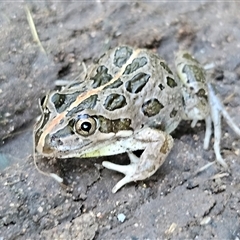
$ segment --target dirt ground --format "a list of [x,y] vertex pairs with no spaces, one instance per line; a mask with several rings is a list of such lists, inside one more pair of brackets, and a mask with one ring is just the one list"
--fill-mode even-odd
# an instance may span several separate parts
[[[58,79],[70,80],[76,78],[82,70],[82,61],[87,65],[109,48],[123,44],[151,49],[160,55],[173,67],[174,52],[180,49],[188,49],[201,63],[215,65],[210,76],[228,111],[238,125],[240,121],[240,13],[240,2],[236,1],[216,2],[212,1],[146,2],[139,1],[134,3],[121,2],[45,1],[39,2],[29,1],[28,6],[31,12],[41,42],[45,52],[33,40],[23,4],[2,2],[0,8],[0,133],[1,140],[0,157],[0,239],[132,239],[240,239],[240,141],[226,123],[222,123],[222,153],[230,169],[225,172],[217,163],[200,173],[196,172],[215,157],[212,147],[207,151],[203,150],[204,128],[205,124],[201,123],[195,128],[191,130],[189,122],[183,122],[173,134],[175,141],[174,147],[163,166],[147,181],[129,184],[113,195],[110,190],[123,175],[106,169],[101,166],[102,159],[92,159],[88,160],[70,159],[56,161],[43,159],[41,165],[46,166],[51,162],[54,170],[64,176],[68,186],[61,186],[53,180],[39,173],[34,166],[32,156],[32,131],[34,122],[39,114],[38,100],[55,87],[54,82]],[[124,154],[116,157],[107,157],[108,160],[127,164],[129,158]]]

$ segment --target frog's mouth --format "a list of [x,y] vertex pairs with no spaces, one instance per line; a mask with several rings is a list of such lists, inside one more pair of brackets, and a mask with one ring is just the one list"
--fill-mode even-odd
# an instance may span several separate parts
[[76,157],[76,154],[79,155],[79,152],[83,149],[89,148],[89,145],[91,145],[92,141],[87,139],[81,139],[76,136],[76,137],[69,135],[64,136],[56,134],[52,134],[52,135],[49,134],[45,137],[44,142],[40,143],[36,147],[37,152],[43,155],[43,156],[52,157],[62,158],[66,157],[68,158],[72,157]]
[[146,146],[142,143],[140,144],[138,140],[135,139],[132,131],[122,131],[117,133],[106,133],[96,136],[93,135],[91,138],[81,138],[77,135],[66,135],[65,137],[61,136],[61,137],[56,134],[46,136],[45,141],[40,153],[45,156],[49,157],[64,158],[77,158],[75,157],[83,158],[87,158],[105,156],[115,155],[126,152],[139,150],[143,150]]

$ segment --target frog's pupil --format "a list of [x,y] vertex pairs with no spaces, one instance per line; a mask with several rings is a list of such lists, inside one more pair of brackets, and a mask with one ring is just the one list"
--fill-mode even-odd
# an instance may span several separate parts
[[89,132],[91,129],[91,123],[87,122],[85,122],[81,124],[81,129],[84,131]]

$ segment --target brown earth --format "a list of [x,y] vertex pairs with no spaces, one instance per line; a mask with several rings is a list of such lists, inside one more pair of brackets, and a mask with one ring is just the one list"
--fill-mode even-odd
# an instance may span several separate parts
[[[229,166],[229,171],[223,171],[221,167],[215,164],[197,175],[198,170],[210,161],[215,160],[212,148],[208,151],[203,150],[204,123],[191,130],[189,122],[182,123],[173,135],[175,144],[165,163],[154,176],[143,182],[129,184],[115,194],[111,193],[112,186],[123,176],[101,167],[101,159],[82,160],[74,159],[53,161],[52,166],[65,177],[69,187],[61,186],[53,180],[39,173],[34,166],[32,158],[32,129],[36,118],[40,113],[37,100],[54,88],[54,80],[59,79],[74,79],[82,70],[82,61],[87,65],[109,48],[122,44],[153,49],[173,67],[173,53],[179,49],[186,49],[204,64],[216,64],[212,79],[227,109],[237,124],[240,120],[240,85],[239,81],[240,73],[240,2],[236,1],[228,2],[200,1],[157,3],[137,2],[133,3],[119,2],[69,2],[44,1],[28,3],[45,54],[33,40],[23,4],[2,2],[0,8],[0,135],[2,145],[0,149],[1,178],[0,207],[0,239],[188,239],[240,239],[240,233],[240,141],[228,126],[223,122],[222,153]],[[128,160],[126,154],[116,157],[108,157],[109,160],[127,164]],[[48,161],[42,159],[42,166]]]

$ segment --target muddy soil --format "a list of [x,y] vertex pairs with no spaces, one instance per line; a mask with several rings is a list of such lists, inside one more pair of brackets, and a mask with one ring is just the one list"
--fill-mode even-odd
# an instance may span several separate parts
[[[34,40],[26,17],[25,4],[2,2],[0,8],[0,136],[1,140],[0,157],[1,168],[0,217],[0,239],[240,239],[240,141],[226,123],[222,123],[222,153],[229,166],[227,172],[215,163],[204,171],[197,173],[200,168],[215,159],[212,147],[207,151],[203,149],[204,123],[200,123],[192,130],[189,122],[183,122],[173,134],[175,141],[174,147],[162,167],[149,179],[141,182],[129,184],[115,194],[110,193],[112,188],[123,175],[104,169],[101,165],[103,158],[84,160],[75,159],[59,160],[42,160],[41,165],[46,166],[51,161],[53,169],[65,177],[68,186],[60,185],[52,179],[39,173],[34,166],[32,156],[32,131],[34,122],[39,114],[38,100],[55,87],[55,80],[59,79],[70,80],[75,79],[82,71],[82,62],[88,65],[108,49],[123,44],[151,49],[164,58],[173,69],[174,52],[180,49],[188,49],[201,63],[215,66],[209,74],[228,111],[238,125],[240,121],[240,17],[239,13],[240,5],[238,1],[226,2],[200,1],[157,3],[138,2],[134,3],[120,2],[47,1],[37,2],[32,1],[28,3],[44,52]],[[124,154],[116,157],[107,157],[108,160],[127,164],[129,158]]]

